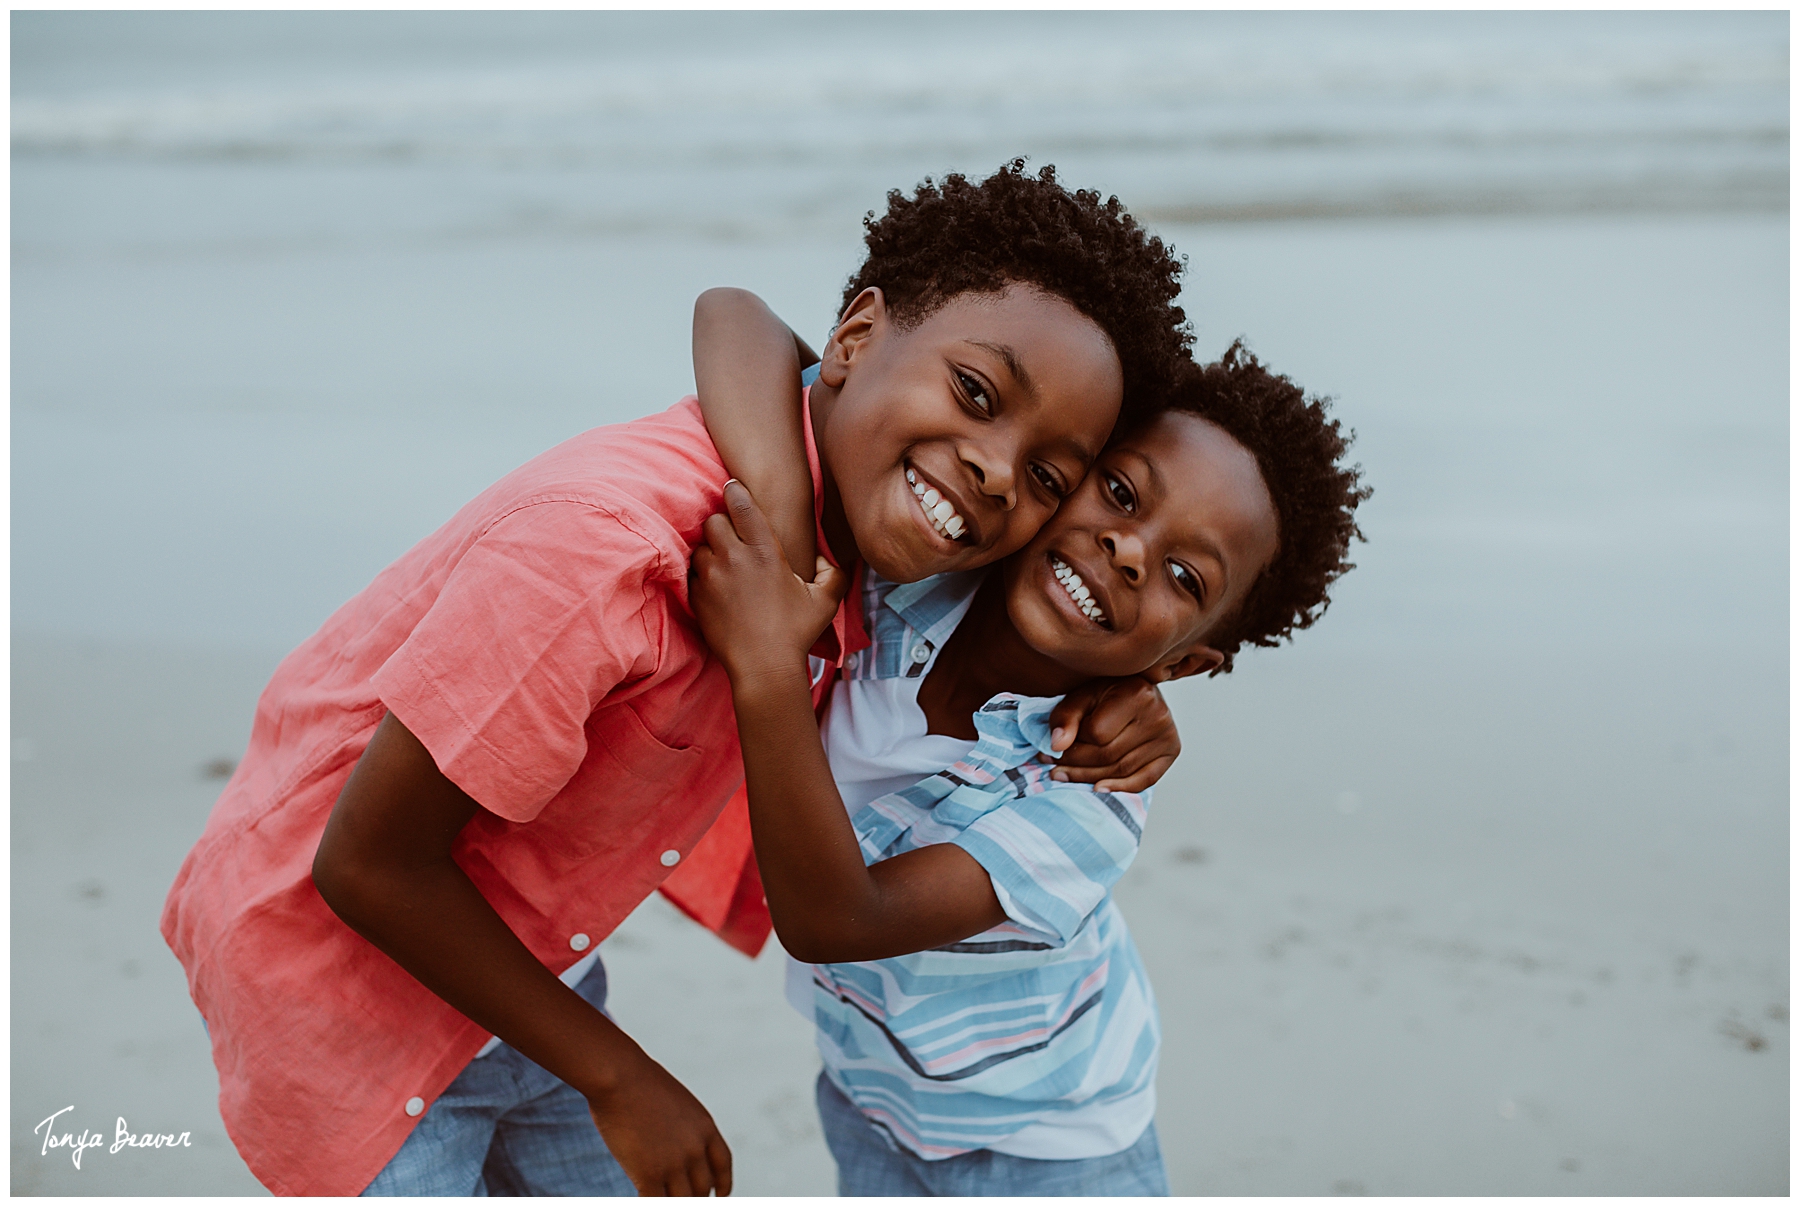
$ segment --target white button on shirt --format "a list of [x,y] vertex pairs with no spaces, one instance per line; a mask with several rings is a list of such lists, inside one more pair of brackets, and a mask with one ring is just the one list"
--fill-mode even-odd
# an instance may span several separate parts
[[590,936],[584,933],[578,933],[570,937],[569,944],[572,949],[579,952],[587,949],[591,942]]
[[931,646],[927,643],[921,642],[913,647],[910,657],[915,664],[925,664],[931,657]]
[[415,1096],[407,1100],[404,1109],[408,1116],[416,1117],[422,1114],[425,1108],[423,1098]]
[[671,849],[663,852],[659,859],[663,867],[673,867],[678,863],[681,857],[677,850]]

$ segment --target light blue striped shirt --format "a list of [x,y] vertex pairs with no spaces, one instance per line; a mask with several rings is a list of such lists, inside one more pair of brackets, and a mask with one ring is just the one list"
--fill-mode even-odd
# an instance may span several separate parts
[[[1149,795],[1095,792],[1087,785],[1058,783],[1036,755],[1049,751],[1049,711],[1057,701],[1001,694],[974,717],[980,741],[949,769],[872,801],[851,819],[867,863],[940,842],[958,844],[987,869],[1008,921],[957,944],[886,960],[812,966],[813,1013],[827,1076],[877,1125],[922,1158],[938,1159],[985,1147],[1045,1158],[1096,1156],[1130,1147],[1151,1119],[1160,1035],[1153,996],[1138,954],[1109,891],[1136,856]],[[844,668],[849,679],[902,677],[925,665],[956,623],[979,575],[947,576],[898,587],[870,573],[864,592],[865,618],[873,643]]]

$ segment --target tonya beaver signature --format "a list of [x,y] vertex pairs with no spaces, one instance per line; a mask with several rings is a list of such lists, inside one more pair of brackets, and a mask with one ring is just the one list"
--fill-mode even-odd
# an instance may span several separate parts
[[[35,1135],[39,1130],[45,1134],[40,1155],[46,1155],[51,1148],[65,1148],[70,1149],[74,1167],[80,1169],[83,1151],[106,1143],[102,1133],[85,1130],[78,1133],[64,1132],[59,1135],[53,1131],[52,1125],[58,1117],[74,1109],[72,1104],[48,1116],[33,1129]],[[131,1133],[121,1115],[117,1120],[115,1139],[108,1152],[115,1154],[127,1147],[161,1148],[166,1147],[191,1147],[191,1133],[185,1131],[178,1134]]]

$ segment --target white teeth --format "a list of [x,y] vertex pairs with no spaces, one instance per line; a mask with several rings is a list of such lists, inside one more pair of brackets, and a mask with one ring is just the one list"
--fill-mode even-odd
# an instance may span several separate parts
[[1078,574],[1053,556],[1052,560],[1053,572],[1079,610],[1087,617],[1099,623],[1105,624],[1105,614],[1092,599],[1091,593]]
[[953,540],[960,540],[966,531],[966,523],[955,510],[954,506],[935,489],[926,486],[918,480],[914,471],[908,468],[906,476],[913,492],[919,500],[927,518],[938,532]]

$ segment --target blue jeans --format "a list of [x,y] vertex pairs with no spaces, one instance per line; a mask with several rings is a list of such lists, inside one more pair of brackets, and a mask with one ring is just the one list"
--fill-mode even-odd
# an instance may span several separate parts
[[1170,1194],[1164,1164],[1153,1122],[1132,1148],[1103,1157],[1057,1160],[1023,1158],[982,1149],[942,1160],[927,1161],[897,1146],[877,1128],[821,1073],[815,1091],[826,1141],[839,1169],[839,1196],[1163,1196]]
[[[635,1195],[635,1188],[598,1133],[583,1095],[504,1043],[486,1056],[472,1060],[422,1117],[403,1146],[363,1192],[367,1196],[508,1196]],[[597,961],[575,991],[597,1008],[603,1008],[607,990],[604,967]]]

